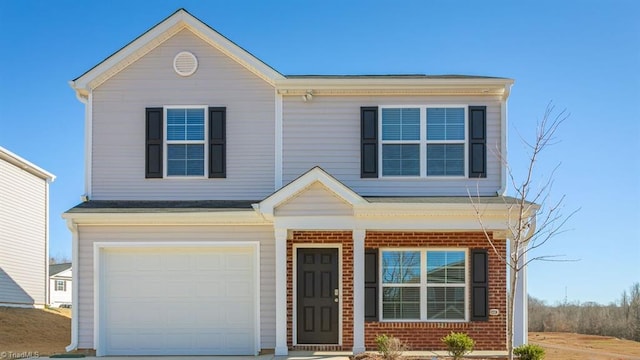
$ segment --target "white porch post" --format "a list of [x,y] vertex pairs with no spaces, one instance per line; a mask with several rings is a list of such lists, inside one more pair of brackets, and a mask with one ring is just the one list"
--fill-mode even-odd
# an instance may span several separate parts
[[[528,339],[528,298],[526,282],[527,282],[527,270],[524,266],[520,271],[517,277],[514,307],[514,347],[516,347],[527,343]],[[519,267],[526,263],[526,253],[522,253],[520,257]]]
[[364,291],[365,253],[365,247],[364,247],[366,232],[365,230],[354,230],[352,234],[353,240],[353,297],[353,354],[357,354],[362,353],[366,350],[364,340],[364,314],[365,306]]
[[287,237],[287,229],[275,228],[275,275],[276,297],[276,340],[275,355],[279,356],[288,354],[287,339],[287,273],[286,269],[287,259],[286,249]]

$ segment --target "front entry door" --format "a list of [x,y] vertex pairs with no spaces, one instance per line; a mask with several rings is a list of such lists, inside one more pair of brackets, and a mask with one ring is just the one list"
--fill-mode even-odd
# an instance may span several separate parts
[[338,249],[334,248],[297,248],[297,344],[338,344],[339,330],[339,292]]

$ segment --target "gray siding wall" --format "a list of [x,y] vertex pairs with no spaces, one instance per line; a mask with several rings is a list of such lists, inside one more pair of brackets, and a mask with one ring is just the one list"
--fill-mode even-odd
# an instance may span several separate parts
[[74,265],[75,281],[79,281],[78,305],[74,310],[79,315],[79,348],[93,348],[94,324],[94,283],[93,242],[123,242],[127,241],[146,242],[187,241],[260,241],[260,278],[261,348],[275,348],[275,242],[273,228],[269,226],[131,226],[124,227],[92,226],[79,226],[78,265]]
[[[283,99],[283,186],[315,166],[319,166],[343,183],[362,196],[467,196],[467,187],[474,195],[478,187],[481,195],[495,195],[500,186],[500,162],[495,154],[495,150],[500,141],[500,125],[501,109],[499,100],[492,97],[485,97],[384,96],[314,96],[312,101],[305,102],[298,96],[290,96]],[[475,105],[487,105],[487,179],[439,179],[435,178],[411,179],[360,179],[360,106],[402,105],[452,104]]]
[[[240,199],[259,200],[274,192],[274,138],[275,92],[273,87],[187,30],[183,30],[94,90],[93,95],[92,160],[92,199],[180,200],[199,199]],[[145,107],[161,107],[165,105],[194,105],[223,106],[227,108],[227,179],[145,179]],[[199,65],[197,72],[189,77],[180,77],[173,69],[173,57],[181,51],[190,51],[196,55]]]
[[349,204],[339,198],[319,183],[315,183],[305,190],[300,194],[281,205],[276,208],[275,213],[276,216],[308,216],[312,215],[316,216],[329,215],[339,216],[340,215],[353,215],[353,209]]
[[0,303],[11,303],[17,305],[36,305],[43,306],[46,302],[46,287],[47,283],[46,272],[46,198],[47,186],[46,181],[19,168],[5,161],[0,158]]

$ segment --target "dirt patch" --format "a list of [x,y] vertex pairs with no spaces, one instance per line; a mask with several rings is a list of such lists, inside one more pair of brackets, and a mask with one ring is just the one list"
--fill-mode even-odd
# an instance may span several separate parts
[[65,352],[65,347],[70,344],[71,322],[71,309],[28,309],[0,307],[0,352],[19,354],[36,354],[42,356]]
[[545,348],[546,354],[545,360],[640,360],[640,342],[620,339],[611,337],[587,335],[570,333],[546,333],[533,332],[529,334],[529,343],[536,344]]

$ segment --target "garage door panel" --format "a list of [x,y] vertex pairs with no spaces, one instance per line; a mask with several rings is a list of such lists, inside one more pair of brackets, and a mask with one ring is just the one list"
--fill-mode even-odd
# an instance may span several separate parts
[[255,318],[257,306],[255,296],[257,286],[255,249],[248,247],[206,248],[150,248],[117,250],[104,249],[103,310],[101,329],[104,333],[104,355],[254,355],[256,350],[255,339],[257,324]]

